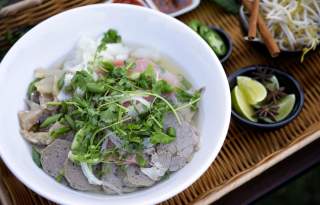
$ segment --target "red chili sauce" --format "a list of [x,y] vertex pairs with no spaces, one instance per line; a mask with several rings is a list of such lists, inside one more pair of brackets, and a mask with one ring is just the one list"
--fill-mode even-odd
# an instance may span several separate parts
[[131,4],[140,6],[144,6],[142,2],[141,4],[141,1],[137,0],[114,0],[111,2],[116,3],[120,3]]
[[192,4],[192,0],[153,0],[154,3],[159,10],[165,13],[172,13],[182,9]]

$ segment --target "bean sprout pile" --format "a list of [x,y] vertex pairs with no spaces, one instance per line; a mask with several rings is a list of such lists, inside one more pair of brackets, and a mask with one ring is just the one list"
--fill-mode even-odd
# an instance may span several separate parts
[[281,50],[288,51],[303,51],[302,60],[305,54],[311,50],[315,49],[320,42],[320,0],[262,0],[260,5],[261,11],[266,20],[268,27],[279,46]]

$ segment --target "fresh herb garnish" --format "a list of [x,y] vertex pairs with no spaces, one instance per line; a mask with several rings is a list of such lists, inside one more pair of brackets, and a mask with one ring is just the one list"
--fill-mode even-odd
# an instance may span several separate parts
[[32,147],[32,158],[36,165],[40,168],[42,168],[41,161],[41,154],[35,149],[37,148]]
[[35,85],[35,84],[41,80],[41,78],[37,78],[31,82],[28,87],[27,94],[28,98],[30,99],[32,93],[36,91],[37,89]]
[[50,136],[54,139],[58,138],[58,137],[63,135],[67,133],[71,130],[69,127],[61,127],[59,128],[58,128],[50,132]]
[[40,124],[40,128],[45,128],[52,124],[53,124],[59,120],[62,115],[63,114],[56,114],[51,116],[50,116],[44,121]]
[[172,142],[175,138],[174,136],[171,136],[162,132],[155,132],[151,134],[150,142],[153,144],[168,144]]
[[[86,163],[93,164],[101,162],[121,164],[125,164],[128,157],[134,157],[137,164],[142,167],[147,165],[147,160],[143,156],[144,142],[146,140],[153,144],[167,144],[175,140],[176,136],[176,130],[172,127],[165,129],[163,126],[165,116],[169,113],[173,113],[179,123],[181,123],[181,118],[177,111],[184,108],[190,108],[194,110],[197,108],[197,103],[200,99],[200,91],[191,92],[184,88],[176,88],[164,80],[158,79],[154,65],[150,63],[142,73],[137,73],[133,78],[131,68],[136,64],[129,60],[124,62],[122,66],[115,66],[113,62],[102,60],[99,56],[99,52],[107,49],[108,43],[114,43],[121,42],[121,37],[113,29],[105,33],[97,50],[90,68],[91,69],[78,71],[74,74],[68,86],[63,85],[61,83],[60,87],[70,94],[71,98],[61,102],[48,102],[47,106],[55,106],[58,114],[48,117],[40,126],[43,128],[48,127],[56,122],[60,123],[61,127],[54,130],[50,133],[51,137],[56,138],[65,134],[71,131],[75,133],[70,152],[68,156],[72,160],[78,163]],[[112,147],[102,148],[111,133],[118,137],[121,142],[121,147]],[[168,97],[170,93],[176,94],[179,101],[179,105],[173,104]],[[99,72],[99,79],[93,78],[93,72]]]
[[61,169],[55,179],[57,182],[61,183],[64,177],[64,171],[62,170]]
[[118,35],[117,31],[113,29],[109,29],[106,33],[103,34],[103,37],[100,44],[97,49],[98,52],[102,51],[106,49],[108,43],[120,43],[121,41],[121,36]]

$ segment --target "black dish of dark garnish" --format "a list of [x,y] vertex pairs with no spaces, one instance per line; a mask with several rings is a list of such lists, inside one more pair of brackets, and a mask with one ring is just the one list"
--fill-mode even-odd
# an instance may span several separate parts
[[[251,77],[257,79],[258,77],[260,82],[264,79],[261,79],[268,76],[266,75],[274,75],[278,78],[280,85],[285,86],[286,93],[291,93],[295,95],[296,99],[295,104],[291,112],[284,120],[277,122],[272,123],[254,122],[247,119],[243,117],[239,114],[232,108],[232,117],[236,120],[242,124],[252,128],[267,130],[277,129],[291,122],[295,118],[297,117],[301,110],[303,106],[304,102],[304,95],[303,90],[300,85],[298,81],[291,76],[291,75],[276,68],[270,67],[266,65],[253,65],[240,69],[228,77],[230,89],[231,90],[233,89],[237,82],[236,78],[239,76],[246,76]],[[257,73],[260,73],[265,72],[265,73],[257,77]],[[272,109],[271,107],[267,109]],[[262,114],[264,113],[259,113]]]

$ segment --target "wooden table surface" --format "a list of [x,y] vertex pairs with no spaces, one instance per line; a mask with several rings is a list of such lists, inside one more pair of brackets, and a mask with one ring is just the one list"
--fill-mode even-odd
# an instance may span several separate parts
[[279,187],[287,185],[287,183],[299,177],[307,172],[315,166],[320,164],[320,138],[289,157],[250,181],[229,193],[214,203],[214,205],[235,205],[233,204],[242,205],[251,204],[262,197],[270,193]]
[[[314,142],[299,151],[276,165],[252,180],[234,190],[217,201],[213,204],[221,205],[246,204],[252,203],[261,197],[278,187],[285,184],[285,183],[307,171],[315,165],[320,163],[320,138]],[[15,2],[18,0],[9,0],[9,2]]]

